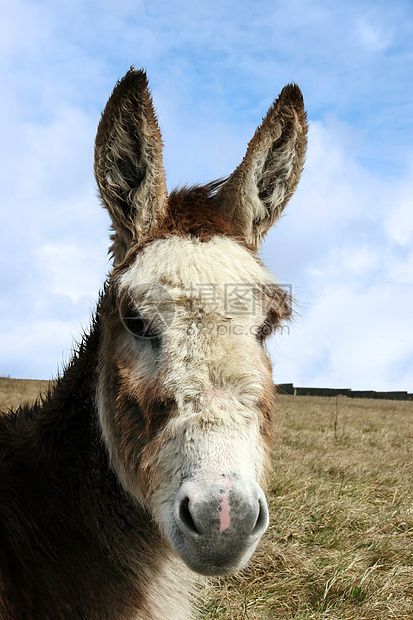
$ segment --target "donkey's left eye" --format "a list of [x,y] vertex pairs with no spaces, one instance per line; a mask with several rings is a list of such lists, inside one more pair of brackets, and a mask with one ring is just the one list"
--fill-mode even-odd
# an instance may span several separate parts
[[130,316],[122,317],[122,322],[125,327],[134,337],[139,338],[158,340],[159,338],[159,334],[148,321],[139,316],[134,316]]
[[271,321],[267,319],[258,329],[256,335],[257,339],[262,343],[267,337],[271,336],[274,332],[274,327],[271,322]]

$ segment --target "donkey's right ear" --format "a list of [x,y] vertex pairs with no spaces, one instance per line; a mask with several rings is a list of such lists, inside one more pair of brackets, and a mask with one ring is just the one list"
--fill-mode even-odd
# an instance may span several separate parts
[[108,210],[111,217],[114,232],[112,250],[115,263],[121,262],[132,243],[144,240],[165,216],[167,200],[167,192],[162,157],[162,141],[145,72],[131,69],[116,86],[105,108],[98,128],[95,145],[95,174],[103,204]]

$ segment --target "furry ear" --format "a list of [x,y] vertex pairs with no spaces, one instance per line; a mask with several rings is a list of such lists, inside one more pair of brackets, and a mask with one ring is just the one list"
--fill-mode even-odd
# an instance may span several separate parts
[[116,86],[105,108],[98,128],[95,145],[95,174],[103,204],[108,210],[111,217],[114,232],[112,250],[115,263],[121,262],[133,241],[139,241],[147,237],[165,215],[166,210],[167,194],[164,170],[162,160],[162,141],[145,72],[131,69]]
[[307,141],[307,122],[302,95],[298,86],[292,84],[285,87],[268,112],[261,125],[250,142],[243,161],[223,185],[216,196],[219,208],[233,224],[238,232],[247,242],[258,250],[261,241],[280,215],[294,192],[301,174],[305,157]]

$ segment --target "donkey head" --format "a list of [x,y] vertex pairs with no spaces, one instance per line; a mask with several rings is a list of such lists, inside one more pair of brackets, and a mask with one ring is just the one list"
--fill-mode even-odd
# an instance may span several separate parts
[[292,196],[301,173],[305,155],[307,123],[300,90],[294,85],[285,87],[252,139],[242,163],[226,181],[167,194],[162,158],[162,141],[144,72],[131,70],[117,85],[103,113],[96,138],[95,172],[102,200],[112,219],[114,265],[101,309],[103,320],[97,399],[102,432],[114,470],[126,490],[150,512],[172,547],[192,569],[204,574],[221,574],[238,570],[247,562],[268,524],[268,511],[263,490],[269,466],[269,451],[273,434],[274,396],[271,367],[264,340],[290,312],[290,299],[257,257],[260,242]]

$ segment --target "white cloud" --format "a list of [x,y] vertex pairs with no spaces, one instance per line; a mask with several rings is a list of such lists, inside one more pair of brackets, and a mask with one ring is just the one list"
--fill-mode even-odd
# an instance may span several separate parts
[[413,186],[413,165],[409,165],[406,178],[402,184],[398,187],[393,188],[393,192],[392,199],[386,221],[386,227],[388,235],[397,243],[403,246],[412,245],[413,239],[413,210],[412,206]]
[[377,52],[383,52],[392,44],[393,34],[390,30],[386,29],[381,25],[375,25],[370,21],[365,18],[359,18],[356,22],[356,31],[360,44],[370,52],[376,53]]
[[[107,272],[108,218],[98,201],[93,176],[93,144],[98,112],[93,118],[83,109],[67,100],[52,97],[44,114],[44,99],[36,101],[29,90],[22,96],[22,86],[12,72],[2,69],[8,96],[0,101],[0,115],[2,148],[0,152],[0,180],[2,188],[2,202],[0,210],[1,261],[0,266],[0,282],[3,293],[0,299],[0,374],[21,377],[47,378],[52,373],[56,374],[63,350],[70,351],[73,337],[78,335],[82,324],[88,325],[90,314]],[[51,92],[49,76],[42,76],[43,92]],[[32,26],[38,37],[38,21]],[[24,82],[25,67],[19,75]]]
[[[411,370],[413,351],[413,327],[411,311],[413,304],[413,250],[396,242],[409,239],[413,220],[413,211],[406,208],[405,200],[412,181],[411,170],[397,182],[372,173],[347,156],[341,144],[324,123],[311,127],[309,154],[305,180],[288,209],[290,214],[280,222],[276,231],[271,235],[265,252],[276,270],[278,257],[282,256],[283,280],[292,282],[298,301],[297,321],[291,326],[290,335],[277,336],[270,346],[275,365],[276,381],[327,387],[351,387],[355,389],[413,389]],[[277,243],[280,238],[284,240],[281,249]],[[399,226],[401,216],[404,228]]]
[[56,318],[44,320],[15,321],[10,325],[2,324],[1,337],[2,347],[0,351],[0,376],[7,376],[27,378],[27,368],[30,374],[29,378],[40,379],[48,379],[56,376],[70,359],[83,327],[79,320],[60,320]]
[[[397,389],[412,389],[411,368],[413,338],[411,333],[406,333],[406,326],[410,320],[410,307],[413,302],[413,290],[407,295],[401,287],[389,285],[385,287],[378,285],[364,291],[348,285],[334,284],[330,281],[307,314],[302,324],[292,327],[291,335],[280,338],[274,353],[276,360],[276,378],[282,382],[294,376],[297,385],[309,384],[315,386],[384,390]],[[405,302],[409,302],[409,307],[399,307],[401,293]]]
[[[67,245],[47,243],[39,249],[39,266],[49,284],[49,295],[56,295],[69,298],[72,303],[76,304],[83,298],[90,301],[91,295],[96,296],[103,283],[98,276],[101,269],[102,258],[89,246],[85,248],[74,245]],[[99,248],[104,255],[104,248]]]

